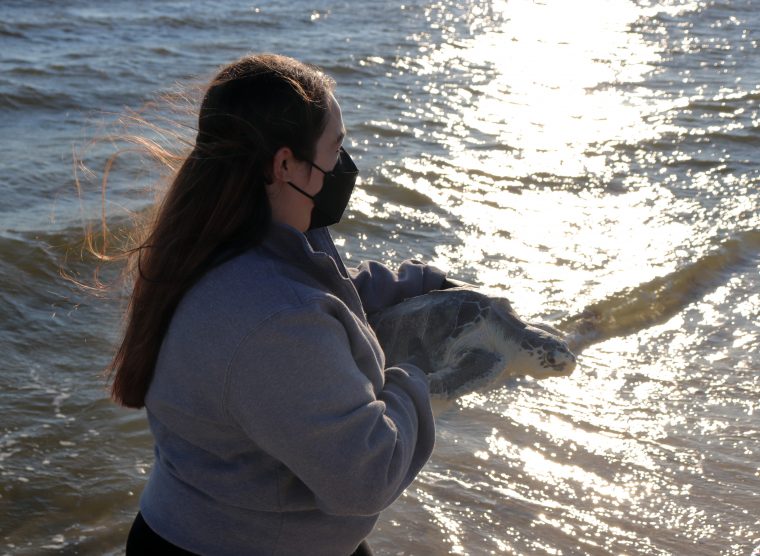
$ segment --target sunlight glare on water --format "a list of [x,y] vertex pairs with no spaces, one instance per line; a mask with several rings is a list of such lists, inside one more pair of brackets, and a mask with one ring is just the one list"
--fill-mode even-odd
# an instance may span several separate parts
[[[488,67],[489,80],[473,86],[479,93],[477,102],[463,106],[461,118],[477,131],[494,139],[501,148],[479,157],[470,141],[452,137],[449,142],[455,166],[483,169],[495,176],[510,178],[549,174],[557,176],[603,176],[607,170],[605,156],[590,153],[589,145],[614,139],[637,141],[658,132],[649,125],[643,125],[643,117],[660,109],[659,103],[603,86],[620,82],[635,83],[653,67],[648,63],[657,58],[656,46],[644,42],[640,36],[627,32],[628,26],[645,13],[632,2],[585,1],[582,5],[557,0],[539,3],[526,0],[498,4],[493,8],[504,18],[501,26],[475,38],[464,50],[451,46],[436,53],[439,65],[444,67],[458,58],[467,63]],[[502,149],[512,151],[506,158]]]
[[[592,2],[582,8],[563,2],[514,2],[496,4],[492,18],[498,26],[462,44],[445,45],[430,54],[429,64],[442,70],[462,64],[486,68],[472,87],[478,91],[476,103],[449,96],[447,108],[456,112],[448,120],[466,123],[466,133],[440,134],[450,154],[445,161],[435,160],[440,169],[434,180],[423,176],[432,161],[405,159],[404,166],[412,172],[395,176],[397,182],[430,198],[437,206],[446,206],[458,237],[457,248],[443,247],[437,252],[439,265],[461,271],[495,293],[507,287],[520,292],[520,309],[530,314],[552,308],[544,289],[536,291],[535,284],[553,284],[553,289],[575,299],[599,282],[606,288],[594,293],[598,298],[621,286],[640,282],[654,273],[672,270],[667,256],[694,232],[676,219],[658,218],[665,212],[690,210],[659,184],[634,176],[622,185],[629,190],[618,196],[599,195],[592,187],[607,180],[610,168],[599,144],[618,141],[636,142],[657,136],[668,128],[665,124],[653,125],[646,118],[669,110],[670,102],[629,87],[642,79],[658,56],[658,46],[627,30],[630,24],[649,13],[630,2]],[[573,179],[569,191],[543,191],[559,176]],[[558,272],[558,267],[570,267],[573,272]],[[613,86],[621,81],[627,84],[626,88]]]
[[[404,188],[412,199],[427,200],[443,232],[457,238],[436,248],[434,262],[479,285],[482,292],[509,297],[521,315],[560,318],[631,287],[630,302],[654,303],[659,290],[635,292],[636,286],[678,270],[686,257],[697,258],[716,246],[710,242],[728,222],[696,217],[705,211],[694,197],[677,195],[672,186],[684,177],[669,173],[667,166],[687,156],[677,150],[671,159],[654,160],[645,146],[689,133],[672,115],[692,102],[686,96],[663,95],[646,83],[661,62],[666,44],[631,29],[660,12],[672,16],[701,8],[696,2],[646,7],[627,1],[549,2],[497,2],[472,21],[479,34],[428,48],[421,59],[401,59],[396,66],[424,75],[445,74],[453,81],[463,67],[474,77],[465,87],[447,89],[447,78],[427,86],[431,94],[407,112],[439,120],[445,114],[445,129],[430,132],[446,152],[407,157],[380,170],[385,179]],[[694,486],[709,469],[711,457],[673,432],[697,430],[707,436],[725,433],[728,421],[706,412],[716,398],[689,405],[689,395],[700,395],[701,389],[683,390],[711,361],[692,357],[693,346],[704,341],[705,330],[721,326],[728,295],[737,295],[730,284],[693,306],[699,317],[675,315],[638,334],[613,338],[585,352],[573,377],[542,382],[519,379],[518,388],[466,396],[457,402],[458,414],[445,421],[435,463],[424,474],[415,493],[446,540],[449,553],[666,554],[658,531],[679,530],[682,542],[693,543],[732,528],[729,518],[718,523],[699,505],[704,489]],[[721,215],[755,218],[756,200],[741,181],[736,195],[724,197]],[[359,212],[411,219],[419,212],[412,204],[376,203],[370,199]],[[468,495],[455,503],[433,494],[453,482]],[[723,186],[712,174],[691,176],[707,190]],[[757,341],[757,333],[738,333],[730,341],[739,346]],[[660,172],[643,173],[634,164],[661,165]],[[709,357],[726,360],[735,356],[718,347]],[[481,532],[471,524],[473,513],[489,526]],[[615,149],[635,149],[636,157],[616,156]],[[743,305],[746,315],[756,311],[752,296]],[[682,553],[684,546],[674,541],[671,553]]]
[[[631,2],[588,2],[580,9],[570,2],[495,2],[485,19],[491,23],[470,39],[443,43],[420,59],[398,61],[401,67],[452,75],[465,66],[478,76],[469,86],[450,91],[432,83],[430,101],[415,110],[436,118],[445,113],[448,129],[432,133],[448,153],[445,157],[407,158],[382,170],[389,180],[430,200],[432,206],[445,208],[438,222],[445,233],[455,234],[457,241],[437,248],[434,262],[484,286],[487,292],[520,291],[520,310],[532,314],[556,307],[545,286],[574,299],[597,283],[605,285],[593,294],[603,296],[621,286],[641,282],[652,274],[673,269],[667,255],[694,233],[686,223],[658,218],[665,211],[690,210],[659,184],[634,176],[620,186],[628,190],[620,196],[601,195],[596,185],[608,181],[611,168],[601,144],[624,141],[634,143],[656,137],[673,126],[664,122],[654,125],[646,119],[667,111],[673,103],[631,86],[642,80],[659,56],[659,46],[628,30],[636,20],[652,12]],[[367,216],[413,219],[418,211],[402,204],[380,204],[367,192],[352,207]],[[544,188],[556,189],[558,183],[569,190],[546,192]],[[558,273],[558,266],[573,270]]]

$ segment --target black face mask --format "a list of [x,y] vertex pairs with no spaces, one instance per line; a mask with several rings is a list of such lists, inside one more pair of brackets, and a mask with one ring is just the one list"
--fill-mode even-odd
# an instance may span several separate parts
[[311,215],[309,230],[331,225],[339,222],[349,202],[358,174],[358,170],[347,152],[341,146],[339,159],[332,171],[325,171],[312,162],[308,161],[312,166],[324,174],[322,189],[315,195],[311,195],[291,182],[286,182],[292,187],[313,201],[314,205]]

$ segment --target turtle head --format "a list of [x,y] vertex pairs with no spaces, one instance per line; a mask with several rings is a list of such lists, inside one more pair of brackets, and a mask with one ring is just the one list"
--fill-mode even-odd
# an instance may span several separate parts
[[527,325],[520,341],[520,349],[514,365],[521,368],[522,372],[535,378],[540,379],[570,375],[576,367],[576,359],[564,340],[542,328]]
[[489,317],[502,332],[506,341],[512,344],[509,355],[511,374],[526,374],[538,379],[571,375],[576,365],[576,359],[559,331],[549,326],[541,324],[530,324],[520,318],[514,310],[508,300],[501,298],[493,298]]

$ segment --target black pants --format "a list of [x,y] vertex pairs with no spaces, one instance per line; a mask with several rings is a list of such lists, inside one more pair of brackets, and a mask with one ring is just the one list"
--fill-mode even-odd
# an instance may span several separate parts
[[[197,556],[196,554],[183,549],[171,543],[164,539],[152,530],[147,524],[139,511],[130,530],[126,546],[126,556],[150,556],[154,555],[167,556]],[[363,541],[351,556],[374,556],[367,542]]]

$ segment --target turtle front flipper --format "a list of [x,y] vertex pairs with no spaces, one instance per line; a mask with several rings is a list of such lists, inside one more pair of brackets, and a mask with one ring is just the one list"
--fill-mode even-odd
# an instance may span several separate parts
[[501,356],[490,351],[475,348],[466,351],[451,365],[436,371],[428,375],[431,394],[444,399],[452,399],[457,396],[474,390],[485,385],[499,375],[504,367],[504,361]]

